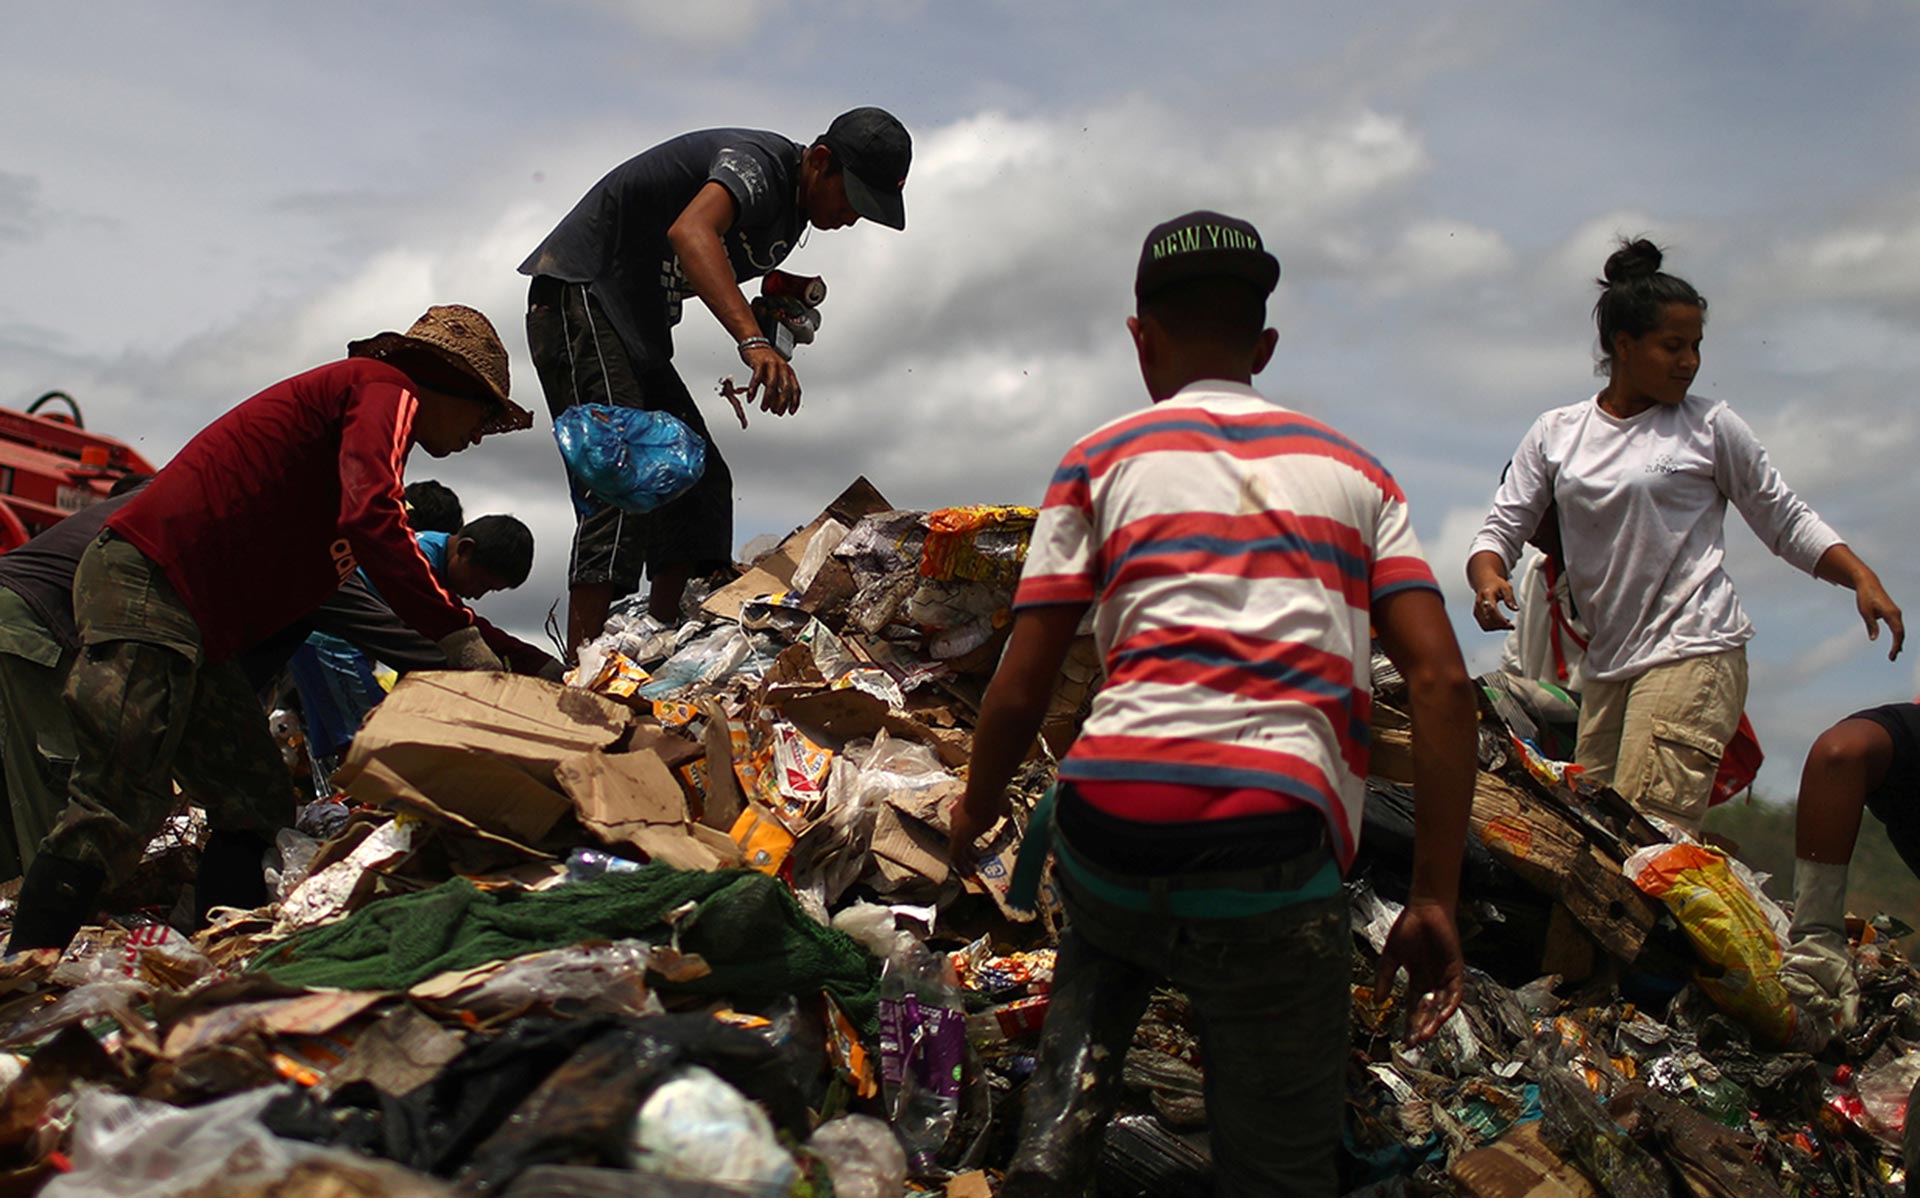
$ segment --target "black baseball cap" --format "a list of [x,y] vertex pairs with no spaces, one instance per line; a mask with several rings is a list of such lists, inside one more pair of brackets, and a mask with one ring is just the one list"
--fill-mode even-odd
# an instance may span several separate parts
[[1145,239],[1137,269],[1135,287],[1136,299],[1144,299],[1170,285],[1191,279],[1226,277],[1243,279],[1257,287],[1263,299],[1274,290],[1282,270],[1276,258],[1266,251],[1258,231],[1247,221],[1206,210],[1191,212],[1156,226]]
[[831,150],[835,160],[844,169],[847,198],[856,213],[864,218],[903,231],[906,218],[902,193],[911,159],[911,137],[896,117],[877,107],[859,107],[839,115],[819,140]]

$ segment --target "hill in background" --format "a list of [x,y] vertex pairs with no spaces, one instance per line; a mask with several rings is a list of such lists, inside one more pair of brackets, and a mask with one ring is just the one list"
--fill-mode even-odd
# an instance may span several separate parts
[[[1737,845],[1736,855],[1753,870],[1771,875],[1765,890],[1778,900],[1791,901],[1794,859],[1794,810],[1791,804],[1758,797],[1751,802],[1738,799],[1710,811],[1705,830]],[[1853,913],[1869,917],[1884,912],[1920,929],[1920,883],[1889,842],[1879,821],[1869,813],[1864,819],[1849,876],[1849,908]]]

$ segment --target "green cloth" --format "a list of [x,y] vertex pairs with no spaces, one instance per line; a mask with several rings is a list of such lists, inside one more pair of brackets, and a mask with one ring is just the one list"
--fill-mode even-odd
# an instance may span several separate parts
[[678,921],[678,950],[701,955],[713,970],[705,977],[677,984],[653,978],[661,990],[760,999],[825,990],[862,1032],[877,1033],[878,963],[857,941],[806,916],[784,883],[753,870],[683,871],[655,864],[541,892],[512,889],[482,891],[460,878],[423,892],[380,900],[340,922],[298,933],[261,953],[248,967],[287,985],[383,990],[402,990],[437,975],[592,940],[636,938],[665,943],[672,934],[666,916],[690,901],[697,909]]

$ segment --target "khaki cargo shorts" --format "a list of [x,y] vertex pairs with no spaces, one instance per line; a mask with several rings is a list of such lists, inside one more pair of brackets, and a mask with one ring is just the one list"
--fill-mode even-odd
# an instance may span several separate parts
[[1655,666],[1634,678],[1615,682],[1589,681],[1582,695],[1576,759],[1592,780],[1609,784],[1641,811],[1661,817],[1697,836],[1703,825],[1713,783],[1723,752],[1737,729],[1747,696],[1748,666],[1743,648]]

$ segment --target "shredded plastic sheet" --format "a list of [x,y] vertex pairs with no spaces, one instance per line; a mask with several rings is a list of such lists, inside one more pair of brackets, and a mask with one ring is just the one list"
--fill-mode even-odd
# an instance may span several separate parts
[[218,1180],[221,1193],[272,1192],[298,1170],[325,1164],[331,1177],[354,1179],[353,1193],[377,1193],[386,1198],[437,1198],[453,1191],[429,1178],[360,1155],[274,1136],[259,1122],[262,1113],[285,1089],[265,1086],[190,1109],[95,1089],[84,1092],[79,1101],[71,1152],[72,1170],[51,1180],[40,1193],[47,1198],[188,1198]]

